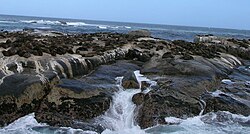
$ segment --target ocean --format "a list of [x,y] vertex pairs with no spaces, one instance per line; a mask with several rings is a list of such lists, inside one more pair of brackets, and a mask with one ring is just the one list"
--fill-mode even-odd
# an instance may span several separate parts
[[[134,121],[134,110],[136,106],[132,103],[131,99],[133,95],[139,92],[139,89],[131,90],[122,90],[121,84],[119,82],[119,78],[117,78],[119,90],[113,97],[113,104],[105,115],[101,116],[100,122],[106,129],[102,134],[144,134],[148,133],[153,134],[194,134],[192,133],[201,134],[226,134],[230,133],[237,134],[250,134],[250,117],[230,113],[226,111],[208,113],[204,115],[198,115],[194,117],[185,119],[181,119],[173,117],[166,117],[165,120],[177,125],[159,125],[146,129],[141,129]],[[0,31],[21,31],[24,29],[33,29],[38,31],[49,30],[67,33],[84,33],[107,32],[111,32],[126,33],[132,30],[143,29],[147,29],[151,32],[153,37],[166,39],[167,40],[181,40],[192,41],[197,34],[211,34],[231,38],[250,39],[250,31],[246,30],[225,29],[217,28],[194,27],[148,24],[114,22],[87,20],[66,19],[34,17],[0,15]],[[80,129],[75,129],[67,127],[53,127],[46,124],[37,122],[34,113],[31,113],[17,120],[5,127],[0,129],[0,134],[95,134],[98,132],[90,131],[84,131]],[[142,75],[137,71],[135,73],[138,78],[149,81],[153,84],[155,84],[155,82],[148,79]],[[111,112],[117,108],[116,105],[121,106],[122,114],[115,113]],[[250,72],[250,68],[246,71]],[[118,119],[114,117],[119,117]]]
[[88,20],[67,19],[36,17],[13,16],[5,15],[0,15],[0,30],[15,31],[19,31],[25,29],[47,30],[51,30],[56,31],[68,33],[83,33],[106,32],[110,32],[127,33],[128,31],[140,29],[147,29],[151,32],[153,37],[166,39],[169,40],[180,40],[193,41],[194,37],[198,34],[212,34],[218,36],[243,39],[250,38],[250,30],[241,30],[231,29],[213,28],[199,27],[179,26],[163,25],[151,24],[147,24],[115,22]]

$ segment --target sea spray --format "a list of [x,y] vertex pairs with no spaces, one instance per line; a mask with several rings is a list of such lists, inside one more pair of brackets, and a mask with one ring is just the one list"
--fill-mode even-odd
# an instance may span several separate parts
[[68,127],[52,127],[44,123],[38,123],[36,119],[35,118],[35,114],[33,113],[30,114],[20,118],[7,126],[3,128],[0,128],[0,134],[60,134],[64,133],[69,134],[77,134],[75,133],[84,134],[97,134],[96,132],[90,131],[84,131],[80,129],[75,129]]
[[[125,89],[121,86],[121,82],[123,77],[118,77],[117,80],[117,85],[119,89],[119,90],[113,97],[113,101],[109,110],[102,116],[97,119],[97,123],[98,121],[106,130],[102,133],[104,134],[117,133],[121,133],[125,134],[130,133],[144,134],[146,132],[140,128],[136,123],[134,118],[136,117],[135,112],[136,106],[132,101],[132,96],[136,94],[141,92],[141,89]],[[148,82],[151,86],[149,88],[157,83],[153,81],[152,81],[141,75],[139,71],[135,71],[134,73],[136,76],[138,82],[139,82],[141,88],[141,82],[144,81]]]

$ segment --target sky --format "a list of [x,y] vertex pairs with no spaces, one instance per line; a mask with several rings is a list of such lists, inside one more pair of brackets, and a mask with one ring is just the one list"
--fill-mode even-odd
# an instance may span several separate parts
[[81,19],[113,21],[126,22],[147,23],[157,24],[176,25],[191,26],[214,27],[221,28],[244,29],[250,30],[250,0],[0,0],[0,14],[34,16],[47,17],[70,18]]

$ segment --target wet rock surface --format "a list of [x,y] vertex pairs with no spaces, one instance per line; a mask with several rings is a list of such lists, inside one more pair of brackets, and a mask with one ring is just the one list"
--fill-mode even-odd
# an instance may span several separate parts
[[139,93],[135,94],[132,98],[132,102],[133,102],[137,105],[141,105],[144,101],[145,94],[141,93]]
[[125,74],[122,80],[122,86],[126,89],[136,89],[140,88],[139,85],[139,83],[134,73],[135,72],[129,72]]
[[[94,118],[103,114],[109,109],[113,93],[117,91],[116,81],[116,77],[124,77],[122,86],[125,88],[139,88],[140,84],[137,80],[133,73],[136,70],[140,70],[142,74],[157,82],[157,86],[151,87],[152,91],[135,94],[131,99],[138,107],[138,115],[136,118],[137,123],[143,128],[151,127],[157,124],[165,124],[164,117],[171,117],[186,118],[213,111],[227,111],[238,114],[249,115],[250,113],[249,83],[250,79],[249,62],[250,45],[249,41],[245,40],[218,38],[220,37],[201,36],[193,42],[188,42],[179,40],[175,41],[169,41],[152,38],[147,31],[136,31],[128,34],[110,33],[74,34],[69,35],[55,32],[37,33],[33,31],[27,30],[22,32],[0,32],[0,120],[0,126],[4,126],[21,117],[30,113],[35,112],[36,118],[39,122],[47,123],[52,126],[65,126],[87,130],[94,130],[101,132],[104,128],[92,122]],[[145,91],[149,84],[142,81],[141,86],[142,91]]]
[[[161,120],[165,117],[173,117],[184,118],[196,116],[200,114],[208,113],[214,111],[229,111],[233,113],[240,114],[247,116],[250,114],[249,96],[247,95],[249,92],[246,83],[249,79],[250,74],[245,67],[239,67],[240,65],[249,64],[246,62],[243,63],[233,56],[228,54],[224,54],[216,50],[209,49],[201,50],[194,50],[204,47],[210,47],[211,44],[204,46],[194,47],[192,48],[193,43],[189,43],[182,41],[174,41],[175,46],[180,46],[185,45],[182,49],[178,48],[179,49],[185,52],[181,57],[172,55],[173,51],[164,53],[162,58],[153,58],[143,66],[141,72],[152,79],[157,81],[158,87],[146,94],[143,98],[143,102],[142,105],[138,94],[134,96],[134,102],[141,104],[137,120],[141,127],[144,128],[150,127],[159,124],[166,124]],[[223,86],[222,80],[228,78],[237,81],[231,85]],[[244,69],[244,73],[238,73]],[[186,53],[183,49],[187,49]],[[192,57],[188,55],[192,53]]]
[[[110,65],[103,65],[99,67],[96,71],[89,75],[75,80],[63,79],[56,85],[52,87],[50,92],[43,101],[40,107],[36,113],[36,119],[41,122],[46,122],[53,126],[67,126],[71,127],[84,129],[84,125],[74,125],[76,121],[86,123],[90,122],[93,118],[101,115],[108,110],[111,102],[113,93],[119,89],[116,85],[116,77],[121,77],[125,73],[132,72],[140,68],[137,65],[130,63],[127,61],[118,61],[117,63]],[[92,125],[93,128],[98,127],[98,125]]]

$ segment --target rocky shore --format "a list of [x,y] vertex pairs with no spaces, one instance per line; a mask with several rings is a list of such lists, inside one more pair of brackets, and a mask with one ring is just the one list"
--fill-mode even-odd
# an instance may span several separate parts
[[[64,126],[76,128],[80,128],[84,130],[93,130],[101,132],[104,128],[95,124],[93,119],[105,113],[109,108],[112,101],[112,96],[117,90],[115,77],[124,76],[123,85],[124,89],[131,88],[139,88],[139,84],[132,72],[138,69],[144,75],[157,82],[157,86],[152,87],[152,90],[146,93],[138,93],[133,97],[133,101],[137,106],[137,112],[136,121],[140,127],[145,128],[160,124],[172,124],[164,120],[165,117],[172,117],[185,118],[207,113],[221,111],[227,111],[238,114],[246,115],[250,115],[250,40],[231,39],[216,37],[211,35],[199,36],[192,42],[188,42],[180,40],[170,41],[153,38],[147,30],[133,31],[127,34],[111,33],[68,34],[53,32],[38,32],[30,30],[19,32],[0,32],[0,126],[2,127],[25,115],[34,112],[37,120],[52,126]],[[149,85],[144,81],[141,86],[142,90]]]

